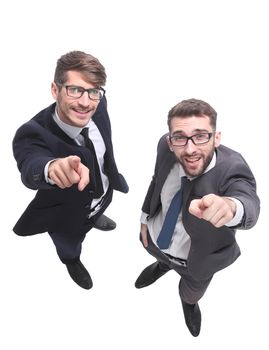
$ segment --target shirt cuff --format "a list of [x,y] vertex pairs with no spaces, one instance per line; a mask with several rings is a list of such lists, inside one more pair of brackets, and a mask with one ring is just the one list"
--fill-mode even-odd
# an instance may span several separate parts
[[225,226],[230,227],[236,226],[241,223],[242,219],[244,215],[244,208],[242,202],[237,199],[230,197],[226,197],[228,198],[234,202],[236,206],[236,212],[234,216],[231,221],[227,222]]
[[45,179],[46,182],[51,185],[55,185],[55,182],[48,177],[48,170],[50,163],[54,161],[56,159],[52,159],[54,160],[49,161],[46,165],[44,169],[44,173]]
[[148,220],[147,221],[148,215],[148,214],[143,212],[141,213],[140,222],[143,224],[147,224]]

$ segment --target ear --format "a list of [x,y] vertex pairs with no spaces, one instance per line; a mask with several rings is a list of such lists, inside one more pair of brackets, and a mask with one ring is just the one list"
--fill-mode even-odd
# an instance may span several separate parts
[[169,148],[171,152],[175,151],[173,149],[173,147],[170,141],[169,136],[166,136],[166,140]]
[[216,148],[219,147],[219,146],[221,142],[221,132],[215,132],[214,140],[215,142],[215,146]]
[[51,92],[54,99],[56,100],[59,92],[58,88],[55,82],[52,82],[51,85]]

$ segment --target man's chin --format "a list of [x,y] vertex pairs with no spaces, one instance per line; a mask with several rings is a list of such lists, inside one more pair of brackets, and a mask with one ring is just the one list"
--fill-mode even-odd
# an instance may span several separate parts
[[91,118],[91,116],[85,116],[81,117],[75,116],[72,121],[73,121],[73,125],[74,125],[78,127],[82,127],[86,126],[89,122]]
[[186,166],[186,163],[185,165],[184,163],[183,168],[187,176],[194,177],[199,176],[202,172],[201,168],[199,167],[194,167]]

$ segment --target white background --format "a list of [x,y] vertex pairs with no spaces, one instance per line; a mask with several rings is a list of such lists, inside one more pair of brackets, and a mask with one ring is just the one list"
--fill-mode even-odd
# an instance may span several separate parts
[[[1,55],[1,173],[2,194],[0,257],[1,285],[0,312],[1,328],[0,347],[5,350],[90,349],[199,349],[221,349],[249,348],[268,349],[268,238],[265,217],[268,198],[267,182],[268,144],[268,34],[269,28],[266,1],[220,1],[168,0],[164,1],[84,0],[78,1],[62,0],[50,2],[40,1],[9,1],[0,5]],[[236,233],[243,254],[234,265],[216,274],[208,291],[200,303],[203,317],[201,335],[193,339],[185,325],[177,289],[179,277],[171,271],[155,284],[143,290],[134,289],[134,283],[141,270],[154,261],[143,249],[138,241],[140,208],[153,171],[157,139],[167,131],[166,118],[168,110],[179,101],[191,97],[203,99],[211,104],[218,112],[218,129],[222,131],[224,144],[241,152],[251,167],[256,177],[262,205],[260,220],[253,229]],[[56,61],[62,54],[74,49],[86,51],[98,57],[105,67],[108,75],[107,90],[108,106],[113,128],[113,139],[118,166],[130,185],[129,195],[115,193],[114,200],[106,213],[118,223],[117,231],[105,233],[94,229],[89,233],[84,244],[82,260],[93,277],[94,287],[89,291],[83,290],[73,283],[57,256],[52,243],[46,234],[23,238],[16,236],[11,229],[35,193],[22,185],[12,154],[11,141],[17,128],[53,101],[50,92]]]

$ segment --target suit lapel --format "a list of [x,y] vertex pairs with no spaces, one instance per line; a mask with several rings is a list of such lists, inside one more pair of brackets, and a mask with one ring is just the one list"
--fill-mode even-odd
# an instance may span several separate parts
[[150,215],[154,215],[158,209],[161,204],[160,195],[162,189],[165,181],[170,171],[173,166],[177,161],[177,160],[175,156],[173,152],[167,151],[167,146],[168,145],[164,144],[165,149],[163,150],[166,152],[162,152],[162,155],[159,164],[162,164],[162,166],[158,168],[158,174],[156,177],[156,182],[152,196],[150,212]]
[[102,100],[101,100],[95,113],[94,114],[92,119],[96,125],[100,132],[105,144],[107,150],[111,151],[112,149],[110,125],[109,126],[108,121],[109,121],[107,111],[104,105],[104,101]]

